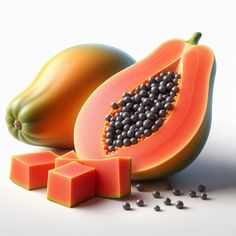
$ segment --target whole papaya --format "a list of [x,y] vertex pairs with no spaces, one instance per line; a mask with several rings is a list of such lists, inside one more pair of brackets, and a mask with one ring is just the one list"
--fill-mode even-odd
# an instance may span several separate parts
[[6,120],[10,133],[19,140],[29,144],[43,146],[58,148],[73,148],[73,133],[74,125],[77,115],[88,96],[104,81],[114,74],[134,63],[134,59],[124,52],[116,48],[104,45],[94,44],[85,44],[66,49],[52,57],[41,69],[31,84],[21,93],[11,101],[7,109],[6,116]]

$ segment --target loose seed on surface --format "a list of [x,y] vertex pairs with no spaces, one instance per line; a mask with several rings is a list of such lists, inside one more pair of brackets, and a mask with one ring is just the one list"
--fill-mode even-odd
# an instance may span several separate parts
[[136,202],[136,205],[140,207],[144,206],[144,200],[140,199],[139,198]]
[[160,211],[160,206],[159,205],[155,205],[154,210],[156,211]]
[[126,210],[130,210],[131,208],[130,203],[126,202],[122,204],[123,209]]
[[196,197],[196,191],[192,190],[189,192],[189,196],[193,198]]
[[206,186],[202,184],[201,183],[198,187],[198,191],[201,192],[205,192],[206,190]]
[[180,194],[180,190],[178,189],[173,189],[172,192],[175,196],[179,196]]
[[181,201],[177,201],[175,205],[176,205],[176,208],[181,209],[183,209],[184,205],[185,204]]
[[152,194],[154,198],[160,198],[160,192],[158,191],[153,191]]
[[206,200],[207,199],[207,195],[204,191],[202,194],[201,192],[201,198],[202,200]]
[[145,191],[144,190],[144,185],[142,184],[136,184],[136,187],[139,192]]
[[167,205],[171,205],[171,199],[167,197],[166,199],[165,197],[164,204]]

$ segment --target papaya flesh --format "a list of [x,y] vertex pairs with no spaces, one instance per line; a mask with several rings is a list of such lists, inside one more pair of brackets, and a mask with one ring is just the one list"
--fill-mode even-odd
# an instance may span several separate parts
[[[132,180],[145,180],[161,178],[171,175],[181,170],[190,164],[198,155],[202,149],[207,139],[210,130],[211,120],[212,98],[215,69],[215,60],[213,51],[209,47],[202,45],[197,45],[198,41],[201,37],[201,33],[196,33],[187,41],[176,39],[169,40],[163,43],[147,57],[113,76],[97,88],[88,99],[82,108],[77,118],[74,131],[74,140],[76,152],[83,158],[88,159],[92,156],[97,157],[101,156],[108,158],[115,156],[128,156],[132,157]],[[110,150],[106,139],[108,134],[107,130],[111,125],[111,121],[106,120],[109,114],[112,118],[118,115],[127,104],[121,106],[118,101],[122,100],[122,93],[137,93],[137,88],[144,85],[149,86],[148,82],[153,78],[157,79],[162,73],[168,75],[168,73],[173,73],[180,77],[178,81],[178,92],[174,96],[174,100],[172,109],[168,110],[163,118],[163,123],[155,131],[148,135],[143,134],[133,143],[125,143],[123,138],[123,145],[113,147]],[[139,126],[134,121],[132,124],[136,131]],[[128,113],[134,114],[134,102],[133,107]],[[117,132],[113,136],[118,137]],[[156,118],[161,115],[158,113]],[[120,130],[124,129],[124,125]]]
[[134,59],[124,52],[118,49],[108,46],[96,44],[86,44],[69,48],[57,54],[53,57],[44,65],[30,85],[21,93],[12,100],[8,107],[6,115],[6,120],[10,133],[19,140],[30,144],[58,148],[73,148],[73,131],[76,118],[79,111],[85,101],[95,88],[115,73],[134,63]]

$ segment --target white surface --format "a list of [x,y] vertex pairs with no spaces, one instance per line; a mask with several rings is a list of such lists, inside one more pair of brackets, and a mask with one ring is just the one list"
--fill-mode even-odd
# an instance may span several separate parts
[[[235,201],[236,191],[236,126],[235,122],[236,80],[235,64],[236,26],[235,20],[236,8],[234,1],[167,1],[92,1],[24,1],[0,0],[0,24],[1,28],[0,59],[1,63],[0,110],[1,114],[0,121],[1,146],[0,165],[0,236],[37,235],[115,235],[223,235],[232,236],[236,235],[236,205]],[[133,205],[137,197],[141,196],[147,203],[146,207],[127,212],[121,209],[121,201],[96,198],[72,209],[67,208],[51,202],[46,199],[45,190],[27,191],[10,182],[8,178],[11,154],[42,150],[39,148],[21,143],[11,137],[6,129],[4,118],[6,106],[10,100],[30,83],[39,69],[52,55],[66,47],[77,44],[93,42],[109,44],[121,48],[138,60],[152,51],[161,42],[172,37],[188,38],[194,31],[201,31],[203,36],[200,42],[209,45],[214,49],[217,61],[217,69],[214,92],[212,129],[207,144],[199,157],[192,165],[182,172],[172,177],[169,181],[185,192],[184,196],[177,198],[183,200],[188,209],[178,210],[173,206],[165,207],[161,200],[154,200],[151,196],[151,189],[163,189],[163,183],[149,183],[145,193],[139,194],[134,190],[129,199]],[[208,193],[211,199],[207,201],[189,198],[186,193],[200,183],[205,183],[209,189]],[[154,212],[153,207],[156,201],[163,208],[163,212]],[[170,196],[173,200],[178,199],[164,191],[163,196]]]

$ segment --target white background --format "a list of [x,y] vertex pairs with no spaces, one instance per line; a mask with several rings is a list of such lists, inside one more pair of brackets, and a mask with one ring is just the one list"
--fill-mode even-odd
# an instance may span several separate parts
[[[0,124],[1,144],[0,167],[0,236],[29,235],[133,235],[236,235],[236,149],[235,145],[236,135],[236,104],[236,69],[236,34],[236,7],[233,1],[193,1],[187,0],[169,1],[165,0],[159,1],[72,1],[68,0],[48,1],[26,1],[0,0],[0,25],[1,29],[0,46],[0,91]],[[45,190],[27,191],[15,185],[8,179],[11,154],[42,150],[42,149],[21,143],[11,137],[7,131],[4,119],[5,111],[8,102],[31,82],[39,69],[53,54],[69,46],[85,43],[102,43],[111,45],[124,50],[138,60],[150,53],[161,42],[170,38],[177,37],[187,39],[195,30],[204,33],[200,43],[206,44],[212,47],[215,53],[217,62],[217,69],[214,92],[212,129],[207,144],[198,159],[188,168],[168,180],[183,191],[185,195],[178,198],[183,200],[188,209],[178,211],[174,206],[166,207],[162,204],[163,199],[155,201],[151,196],[151,190],[156,188],[162,190],[162,196],[169,196],[175,201],[171,194],[163,190],[163,182],[156,182],[148,183],[144,194],[138,194],[133,188],[133,193],[128,199],[133,206],[138,196],[142,197],[147,203],[146,207],[127,212],[121,208],[122,201],[96,198],[72,209],[64,207],[46,200]],[[187,196],[188,190],[203,182],[207,185],[210,200],[192,199]],[[156,213],[153,209],[154,203],[159,203],[163,211]]]

